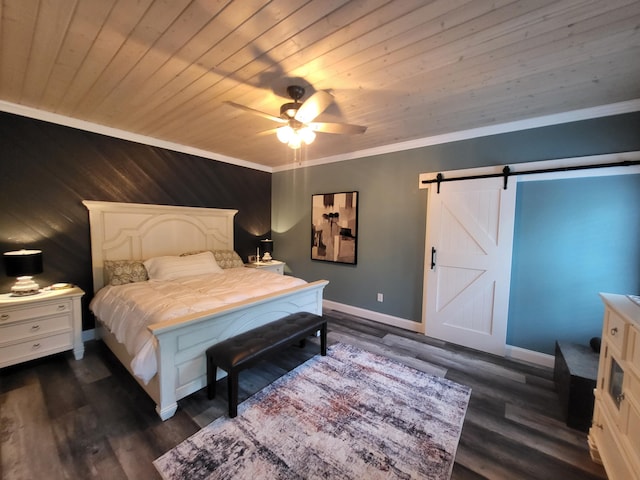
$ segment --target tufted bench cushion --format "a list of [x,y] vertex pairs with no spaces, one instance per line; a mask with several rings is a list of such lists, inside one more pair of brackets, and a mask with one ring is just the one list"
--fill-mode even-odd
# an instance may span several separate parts
[[327,322],[322,316],[304,312],[298,312],[220,342],[206,350],[208,394],[209,399],[215,398],[215,387],[217,367],[228,373],[228,382],[229,416],[233,418],[237,415],[238,391],[238,376],[240,371],[250,366],[267,355],[283,349],[297,342],[304,342],[305,337],[309,336],[320,330],[321,348],[321,354],[326,356],[327,344],[326,338],[327,332]]

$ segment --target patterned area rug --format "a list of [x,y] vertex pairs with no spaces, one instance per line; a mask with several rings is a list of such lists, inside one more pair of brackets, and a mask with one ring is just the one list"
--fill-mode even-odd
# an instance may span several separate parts
[[164,479],[392,479],[446,479],[450,478],[471,388],[415,370],[390,359],[363,351],[350,345],[336,344],[330,348],[327,357],[317,355],[239,405],[237,418],[221,417],[153,462]]

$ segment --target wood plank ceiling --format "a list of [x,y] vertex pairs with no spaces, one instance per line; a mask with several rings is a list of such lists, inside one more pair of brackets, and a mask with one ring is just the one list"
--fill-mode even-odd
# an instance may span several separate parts
[[319,134],[315,142],[299,154],[308,160],[342,155],[431,136],[640,98],[640,0],[377,0],[355,1],[333,0],[3,0],[0,7],[0,100],[208,151],[271,168],[291,163],[293,152],[271,135],[259,134],[278,125],[267,119],[234,108],[223,102],[231,101],[278,116],[287,85],[300,84],[307,88],[306,98],[316,90],[329,90],[336,100],[317,120],[365,125],[369,129],[362,135]]

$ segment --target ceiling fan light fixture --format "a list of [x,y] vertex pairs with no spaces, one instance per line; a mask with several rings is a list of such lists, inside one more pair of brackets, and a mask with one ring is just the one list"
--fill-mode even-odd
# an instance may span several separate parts
[[293,149],[299,149],[302,143],[302,139],[298,135],[294,133],[291,137],[288,143],[288,146]]
[[289,143],[291,137],[295,136],[295,131],[288,125],[284,125],[286,126],[279,127],[276,129],[276,133],[278,140],[282,143]]
[[298,130],[298,136],[308,145],[312,143],[315,140],[316,136],[315,132],[310,128],[306,126]]
[[315,132],[310,128],[306,126],[299,128],[294,128],[289,125],[276,128],[276,134],[279,141],[286,144],[293,149],[299,149],[303,142],[308,145],[314,141],[316,136]]

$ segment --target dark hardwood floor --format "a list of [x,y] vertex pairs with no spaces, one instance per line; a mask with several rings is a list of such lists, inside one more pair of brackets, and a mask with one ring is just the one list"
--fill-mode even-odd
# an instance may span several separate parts
[[[0,370],[0,479],[153,479],[160,478],[150,462],[219,416],[226,415],[226,382],[219,381],[216,400],[208,401],[204,389],[181,401],[176,415],[164,423],[156,416],[153,403],[100,341],[87,342],[85,358],[76,362],[70,352]],[[454,466],[452,479],[606,479],[603,468],[590,460],[586,435],[564,425],[550,369],[512,361],[437,341],[420,335],[329,310],[329,343],[344,342],[396,359],[416,368],[469,386],[473,389]],[[288,351],[241,374],[241,401],[318,352],[317,339],[310,339],[305,348],[292,347]]]

